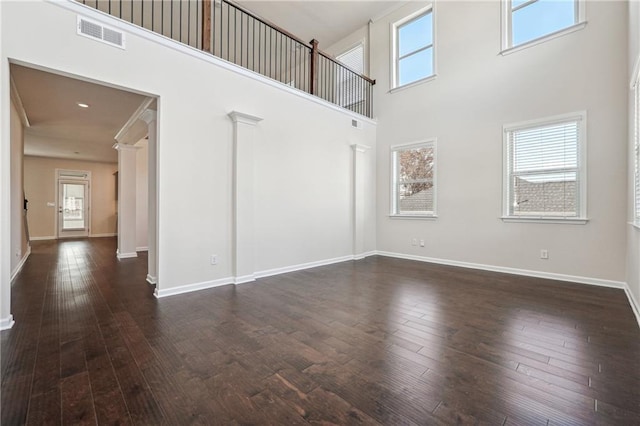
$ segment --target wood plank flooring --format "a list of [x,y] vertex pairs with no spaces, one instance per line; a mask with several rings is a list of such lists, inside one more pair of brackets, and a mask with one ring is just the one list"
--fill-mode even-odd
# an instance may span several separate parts
[[640,331],[623,291],[379,257],[260,279],[256,283],[223,287],[157,300],[146,280],[146,258],[115,260],[115,239],[99,239],[33,243],[33,252],[12,287],[15,328],[1,333],[1,425],[40,424],[170,424],[344,424],[633,425],[640,425]]

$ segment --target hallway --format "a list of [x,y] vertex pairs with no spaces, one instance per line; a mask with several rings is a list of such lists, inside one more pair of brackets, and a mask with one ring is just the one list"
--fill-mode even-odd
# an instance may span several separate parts
[[491,424],[638,424],[640,420],[640,333],[623,291],[380,257],[375,257],[265,278],[254,284],[221,287],[158,300],[152,296],[153,287],[146,283],[146,257],[116,260],[114,238],[33,242],[33,253],[12,287],[15,328],[2,332],[2,424],[295,424],[327,422],[338,424],[445,424],[485,422]]

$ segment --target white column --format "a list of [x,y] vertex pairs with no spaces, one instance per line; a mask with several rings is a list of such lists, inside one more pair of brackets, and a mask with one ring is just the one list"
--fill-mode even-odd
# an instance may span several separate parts
[[148,126],[148,245],[148,268],[147,281],[151,284],[157,284],[157,114],[155,110],[147,109],[140,117]]
[[253,205],[254,175],[254,154],[253,150],[255,125],[263,119],[235,111],[228,114],[234,125],[233,140],[234,167],[233,174],[233,271],[235,284],[254,281],[254,249],[253,245],[254,231]]
[[136,154],[137,147],[119,143],[113,146],[118,152],[118,238],[117,236],[118,246],[116,254],[118,259],[137,257],[136,246]]
[[365,218],[365,153],[370,147],[358,144],[352,144],[353,154],[353,249],[354,259],[360,259],[364,258],[365,248],[364,240]]

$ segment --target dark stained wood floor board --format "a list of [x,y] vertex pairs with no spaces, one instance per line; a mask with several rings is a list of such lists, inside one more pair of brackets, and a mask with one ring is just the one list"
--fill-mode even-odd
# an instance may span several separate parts
[[260,279],[256,283],[222,287],[161,299],[153,297],[153,287],[146,283],[146,252],[134,259],[116,260],[114,238],[33,242],[32,253],[12,287],[12,309],[17,322],[13,329],[0,333],[2,381],[1,424],[81,424],[356,424],[616,425],[640,424],[640,329],[622,290],[379,257],[331,265]]

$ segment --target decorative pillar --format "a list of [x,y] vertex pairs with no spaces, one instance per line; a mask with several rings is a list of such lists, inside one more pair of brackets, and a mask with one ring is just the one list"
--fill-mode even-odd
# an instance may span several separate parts
[[136,246],[136,154],[137,148],[131,145],[117,143],[113,147],[118,150],[118,216],[117,220],[118,226],[118,234],[117,238],[118,246],[116,254],[118,259],[137,257]]
[[228,114],[233,123],[233,160],[234,166],[233,177],[233,271],[235,284],[254,281],[254,220],[253,216],[254,168],[254,134],[255,126],[263,119],[235,111]]
[[147,281],[151,284],[157,284],[157,115],[156,110],[146,109],[139,118],[148,125],[148,268]]
[[370,147],[360,144],[351,145],[353,152],[353,251],[354,259],[360,259],[364,258],[365,248],[364,242],[365,222],[365,153]]

